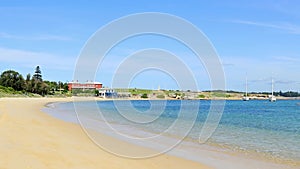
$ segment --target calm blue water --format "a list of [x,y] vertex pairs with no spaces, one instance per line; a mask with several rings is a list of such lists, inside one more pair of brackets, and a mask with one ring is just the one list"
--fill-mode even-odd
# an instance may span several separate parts
[[[248,151],[262,153],[266,153],[275,157],[300,161],[300,101],[295,100],[283,101],[280,100],[273,103],[266,101],[257,100],[248,102],[238,101],[226,101],[224,111],[218,127],[212,136],[208,141],[208,143],[216,144],[233,150],[242,151]],[[120,114],[113,101],[101,101],[96,104],[105,119],[110,123],[130,127],[130,129],[141,130],[151,133],[160,133],[168,129],[178,118],[181,106],[192,107],[196,105],[200,102],[196,122],[187,137],[193,140],[198,140],[201,128],[207,116],[211,101],[187,101],[173,100],[171,101],[130,101],[132,105],[135,109],[133,110],[127,105],[125,101],[117,101],[119,108],[124,114]],[[73,103],[64,103],[56,105],[55,112],[51,114],[64,120],[77,122],[70,116],[70,112],[74,112],[74,107]],[[95,120],[99,118],[99,111],[93,108],[94,102],[82,102],[77,104],[78,109],[84,110],[83,116]],[[181,125],[186,125],[191,124],[192,115],[187,110],[183,116]],[[171,136],[179,136],[184,135],[185,131],[178,129],[167,133]],[[147,120],[142,123],[130,121],[133,120]],[[162,106],[166,103],[166,107]]]

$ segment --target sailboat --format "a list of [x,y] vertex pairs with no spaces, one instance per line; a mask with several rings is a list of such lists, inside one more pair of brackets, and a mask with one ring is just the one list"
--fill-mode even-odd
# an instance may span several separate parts
[[245,95],[242,99],[244,100],[242,101],[249,101],[248,92],[247,81],[247,77],[246,79],[246,86]]
[[274,81],[272,77],[272,92],[270,96],[269,94],[269,101],[271,102],[275,102],[276,100],[276,98],[273,93],[274,91]]

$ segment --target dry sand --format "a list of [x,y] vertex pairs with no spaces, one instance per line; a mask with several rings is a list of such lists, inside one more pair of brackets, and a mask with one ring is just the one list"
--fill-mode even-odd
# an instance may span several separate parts
[[[97,146],[88,138],[79,125],[68,123],[52,117],[40,111],[44,105],[50,102],[58,102],[71,101],[71,98],[64,99],[56,98],[0,98],[0,169],[23,169],[28,168],[41,169],[45,168],[62,169],[72,168],[73,169],[86,169],[90,168],[105,169],[125,168],[132,169],[141,169],[145,168],[179,169],[186,168],[191,169],[195,168],[200,169],[207,167],[199,163],[168,155],[161,155],[153,158],[136,160],[126,158],[118,157],[104,151]],[[121,141],[102,135],[103,139],[108,143],[116,143]],[[122,142],[122,144],[128,144],[128,147],[134,147],[134,151],[149,151],[147,149]],[[131,151],[132,149],[127,150]]]

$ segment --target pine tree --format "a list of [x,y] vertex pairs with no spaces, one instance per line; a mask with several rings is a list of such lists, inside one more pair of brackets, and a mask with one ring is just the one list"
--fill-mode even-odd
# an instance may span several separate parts
[[37,66],[35,70],[35,72],[33,76],[34,79],[40,81],[42,81],[42,76],[41,71],[39,66]]

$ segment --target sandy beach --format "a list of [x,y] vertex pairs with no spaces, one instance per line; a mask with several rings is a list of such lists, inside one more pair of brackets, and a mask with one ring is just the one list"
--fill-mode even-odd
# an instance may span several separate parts
[[[40,111],[48,102],[60,102],[71,101],[71,98],[0,98],[0,105],[0,168],[2,169],[37,168],[35,169],[51,168],[55,169],[60,168],[66,169],[67,168],[99,168],[103,169],[126,168],[159,168],[175,168],[204,169],[209,167],[196,162],[169,155],[161,155],[153,158],[136,160],[126,158],[118,157],[104,151],[97,146],[88,138],[79,125],[66,122],[56,119]],[[130,147],[134,147],[134,151],[151,151],[144,148],[132,145],[122,142]],[[121,141],[102,135],[103,139],[108,143]]]

